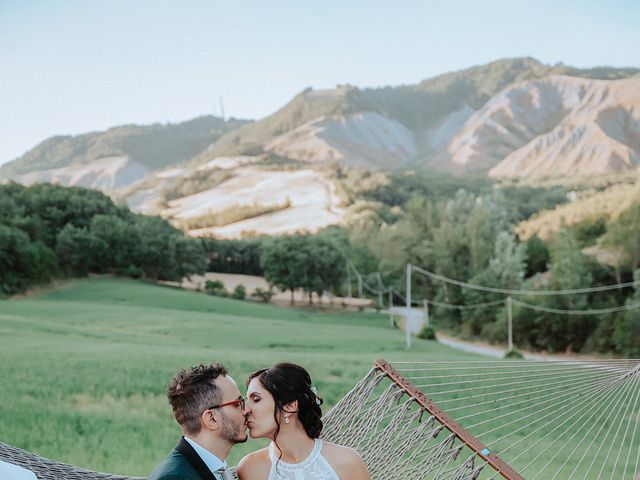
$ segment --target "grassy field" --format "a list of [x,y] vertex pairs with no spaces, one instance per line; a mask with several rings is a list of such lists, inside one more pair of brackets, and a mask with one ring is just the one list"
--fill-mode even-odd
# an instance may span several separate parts
[[[411,351],[405,350],[403,333],[390,328],[387,317],[376,314],[348,313],[318,313],[219,298],[122,279],[94,278],[73,282],[62,288],[27,299],[0,302],[0,370],[4,387],[0,391],[0,440],[51,458],[96,470],[144,476],[172,448],[180,434],[165,397],[166,385],[176,369],[202,362],[223,361],[241,384],[254,369],[282,361],[294,361],[308,367],[328,409],[368,371],[375,359],[382,356],[389,360],[471,359],[476,357],[458,352],[436,343],[416,340]],[[261,444],[251,441],[234,450],[229,460],[233,463]]]

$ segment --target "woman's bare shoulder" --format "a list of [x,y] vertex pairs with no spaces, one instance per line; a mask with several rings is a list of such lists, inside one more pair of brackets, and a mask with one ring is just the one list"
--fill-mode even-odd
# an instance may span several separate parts
[[323,442],[322,454],[336,472],[341,479],[369,479],[368,471],[359,453],[355,449],[348,447],[335,444],[328,442]]
[[271,466],[271,463],[268,452],[268,448],[264,448],[249,454],[242,458],[237,467],[237,472],[240,480],[267,480]]

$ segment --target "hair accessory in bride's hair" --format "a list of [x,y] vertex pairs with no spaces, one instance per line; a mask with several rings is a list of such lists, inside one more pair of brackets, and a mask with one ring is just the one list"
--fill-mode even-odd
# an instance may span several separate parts
[[318,406],[322,405],[323,402],[322,401],[318,396],[318,391],[316,387],[315,386],[311,386],[310,389],[312,393],[313,393],[315,397],[315,401]]

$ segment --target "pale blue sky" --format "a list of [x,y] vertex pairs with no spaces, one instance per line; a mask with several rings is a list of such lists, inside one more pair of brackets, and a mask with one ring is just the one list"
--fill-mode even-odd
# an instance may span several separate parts
[[102,0],[62,1],[0,0],[0,164],[17,157],[51,135],[82,133],[128,123],[179,122],[202,114],[219,113],[218,97],[223,95],[226,115],[241,118],[260,118],[272,113],[305,87],[326,88],[345,83],[363,87],[416,83],[428,77],[506,57],[532,56],[546,63],[561,62],[580,67],[603,65],[640,67],[640,0],[595,0],[375,1],[220,1]]

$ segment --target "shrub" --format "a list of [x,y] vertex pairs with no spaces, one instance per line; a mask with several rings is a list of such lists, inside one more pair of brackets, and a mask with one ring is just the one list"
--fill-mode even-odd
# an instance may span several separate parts
[[137,279],[142,278],[144,272],[138,267],[134,265],[130,265],[124,270],[123,274],[126,276]]
[[263,288],[257,287],[251,295],[251,297],[256,298],[263,302],[270,302],[271,299],[274,295],[274,291],[270,288],[266,290],[261,289]]
[[226,297],[229,295],[225,288],[223,283],[218,280],[207,280],[205,284],[205,290],[207,294],[215,296]]
[[425,325],[419,333],[417,334],[418,338],[424,339],[427,340],[437,340],[435,330],[432,326]]
[[235,288],[232,294],[232,298],[239,300],[244,300],[246,297],[246,289],[243,284],[238,284]]
[[519,360],[524,359],[524,357],[522,353],[516,350],[511,350],[507,352],[506,352],[504,356],[505,359],[514,359]]

